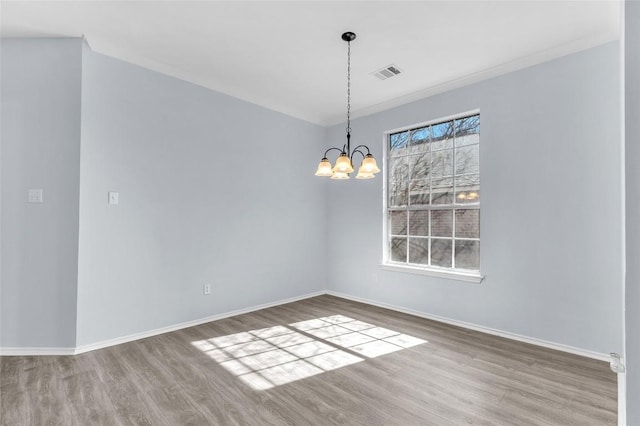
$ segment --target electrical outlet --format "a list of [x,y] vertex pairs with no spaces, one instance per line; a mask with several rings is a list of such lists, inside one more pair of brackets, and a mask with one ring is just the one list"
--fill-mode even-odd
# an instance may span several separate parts
[[203,289],[203,294],[205,295],[209,295],[211,292],[211,284],[204,284]]
[[41,189],[29,189],[28,192],[28,202],[31,203],[43,203],[43,190]]

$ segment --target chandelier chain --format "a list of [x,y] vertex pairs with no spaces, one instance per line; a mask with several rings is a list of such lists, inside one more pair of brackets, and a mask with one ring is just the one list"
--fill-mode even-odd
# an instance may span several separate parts
[[350,44],[350,40],[348,43],[348,56],[347,83],[347,129],[346,127],[347,134],[350,134],[351,129],[350,126],[350,110],[351,104],[350,106],[351,84],[351,68],[350,61],[351,55]]

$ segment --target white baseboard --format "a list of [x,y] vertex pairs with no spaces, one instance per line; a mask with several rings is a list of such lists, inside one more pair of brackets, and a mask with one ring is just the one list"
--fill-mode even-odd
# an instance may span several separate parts
[[36,356],[59,355],[75,355],[75,348],[71,347],[65,348],[53,347],[2,347],[0,350],[0,356]]
[[241,309],[151,330],[71,348],[22,348],[10,347],[0,348],[0,356],[57,355],[73,355],[133,341],[206,323],[251,312],[326,294],[375,306],[469,329],[514,340],[608,362],[610,358],[609,354],[604,354],[508,332],[426,313],[333,291],[328,290],[315,292],[295,297]]
[[268,303],[232,311],[206,317],[169,326],[98,342],[73,348],[56,348],[38,347],[34,348],[22,347],[0,347],[0,356],[35,356],[58,355],[74,355],[149,337],[198,325],[259,310],[277,306],[325,294],[324,290],[303,295]]
[[626,396],[626,372],[622,372],[617,374],[618,392],[618,426],[627,426],[627,422],[626,415],[627,411]]
[[422,312],[393,305],[328,290],[326,294],[388,309],[452,325],[506,338],[573,354],[603,361],[609,362],[611,358],[609,354],[604,354],[592,351],[581,349],[566,345],[534,338],[478,325]]
[[116,338],[76,347],[74,353],[79,354],[103,348],[133,341],[199,325],[210,322],[243,314],[259,310],[277,306],[325,294],[324,290],[300,296],[254,306],[224,313],[214,315],[173,325]]

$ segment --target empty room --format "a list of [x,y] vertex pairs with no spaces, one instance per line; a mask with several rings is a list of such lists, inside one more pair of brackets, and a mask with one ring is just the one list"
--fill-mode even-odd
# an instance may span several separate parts
[[640,1],[264,1],[1,1],[0,6],[0,189],[0,425],[597,425],[640,426],[640,71]]

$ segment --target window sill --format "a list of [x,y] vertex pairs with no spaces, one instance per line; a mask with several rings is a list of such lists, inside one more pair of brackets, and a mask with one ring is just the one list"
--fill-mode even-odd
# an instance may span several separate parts
[[452,271],[432,269],[420,268],[405,265],[393,264],[380,264],[381,269],[385,270],[423,275],[462,281],[476,283],[480,283],[485,277],[477,273],[468,273],[456,271]]

